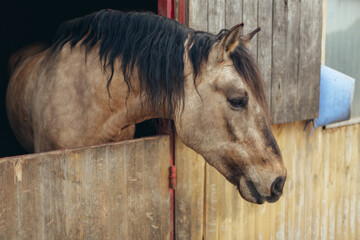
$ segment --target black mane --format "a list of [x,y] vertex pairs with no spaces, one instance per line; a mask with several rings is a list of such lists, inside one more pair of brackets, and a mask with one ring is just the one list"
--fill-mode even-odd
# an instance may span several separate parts
[[[207,61],[211,47],[224,36],[227,30],[223,30],[217,35],[196,31],[167,18],[153,14],[136,12],[125,12],[110,10],[103,10],[86,16],[63,23],[59,28],[54,42],[51,48],[53,54],[69,42],[73,48],[78,43],[82,41],[81,45],[86,48],[86,53],[99,43],[100,47],[99,56],[103,63],[104,70],[110,66],[111,74],[107,84],[108,90],[114,71],[114,63],[117,58],[121,58],[121,68],[126,83],[130,89],[132,85],[130,80],[135,64],[137,68],[140,86],[152,100],[154,108],[165,107],[165,103],[171,103],[167,106],[171,112],[175,104],[179,103],[184,97],[184,77],[183,73],[184,67],[183,57],[185,48],[190,48],[188,54],[193,67],[195,78],[200,71],[202,61]],[[254,72],[258,72],[250,56],[242,46],[231,56],[235,66],[246,82],[250,82],[251,90],[255,80],[255,87],[261,87],[253,77],[258,77]],[[248,71],[250,67],[250,75],[242,73],[243,70]],[[190,35],[188,45],[184,46],[186,40]],[[263,92],[262,87],[259,91]]]

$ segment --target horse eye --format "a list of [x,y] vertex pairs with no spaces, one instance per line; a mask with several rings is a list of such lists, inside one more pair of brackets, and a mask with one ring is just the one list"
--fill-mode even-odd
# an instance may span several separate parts
[[248,98],[246,97],[238,97],[240,98],[236,98],[228,99],[228,101],[234,109],[235,108],[245,108],[248,102]]

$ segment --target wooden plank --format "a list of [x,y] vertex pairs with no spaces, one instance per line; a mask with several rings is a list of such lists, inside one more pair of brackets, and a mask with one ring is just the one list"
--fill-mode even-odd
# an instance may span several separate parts
[[0,161],[0,182],[2,186],[0,189],[0,239],[16,239],[17,235],[17,222],[18,216],[17,218],[18,213],[16,207],[16,185],[18,181],[16,177],[16,172],[14,171],[14,167],[13,162],[5,161]]
[[347,132],[351,135],[350,140],[346,145],[349,146],[350,154],[351,154],[350,159],[351,162],[349,167],[350,183],[349,182],[350,187],[349,194],[350,192],[349,201],[350,199],[349,208],[349,224],[350,230],[349,228],[350,234],[349,239],[355,239],[360,237],[360,230],[355,226],[359,226],[360,222],[356,222],[356,214],[359,213],[357,206],[356,206],[359,200],[357,195],[351,194],[353,193],[360,192],[359,179],[359,175],[358,173],[360,170],[359,164],[357,163],[360,156],[359,153],[360,152],[359,148],[353,146],[359,146],[360,135],[359,126],[358,125],[354,135],[352,128],[347,128]]
[[321,45],[322,11],[322,0],[305,0],[301,2],[300,33],[300,43],[299,52],[300,56],[299,61],[299,77],[298,75],[299,82],[297,92],[298,90],[299,113],[297,120],[311,119],[316,117],[318,113],[319,103],[320,70],[321,58]]
[[84,234],[83,213],[83,209],[85,204],[84,199],[85,194],[82,186],[84,183],[83,179],[84,175],[85,162],[81,160],[83,156],[77,151],[67,153],[64,157],[65,164],[64,165],[64,175],[65,179],[64,188],[64,200],[65,222],[65,234],[68,239],[83,239]]
[[104,176],[106,180],[107,170],[107,159],[105,159],[106,147],[105,148],[89,149],[85,149],[82,154],[84,163],[83,182],[82,188],[84,189],[82,198],[84,203],[82,216],[83,230],[83,239],[95,239],[108,238],[108,234],[106,224],[106,215],[109,210],[107,206],[108,200],[107,189],[110,182],[104,182]]
[[17,222],[17,239],[44,239],[44,219],[43,196],[41,178],[41,163],[40,159],[36,158],[32,161],[26,157],[21,157],[16,161],[15,165],[16,165],[23,170],[18,175],[18,180],[23,179],[17,183],[17,191],[16,202],[18,215]]
[[208,0],[193,0],[189,1],[189,27],[202,31],[208,31]]
[[214,34],[216,34],[221,30],[225,28],[225,0],[208,0],[208,31]]
[[[163,199],[161,194],[159,194],[161,191],[161,166],[164,162],[160,160],[160,156],[164,155],[166,160],[169,160],[170,152],[166,152],[154,151],[154,149],[158,150],[159,148],[158,143],[153,142],[149,141],[145,141],[143,149],[145,150],[142,157],[143,161],[143,176],[144,180],[142,184],[143,184],[144,197],[142,200],[142,204],[145,205],[146,213],[146,217],[144,216],[145,223],[144,227],[145,233],[145,239],[166,239],[162,234],[162,230],[163,230],[161,225],[162,221],[161,215],[163,210],[161,204]],[[170,207],[167,203],[168,208],[166,212],[169,214],[170,212]],[[169,166],[169,161],[165,162],[165,166]],[[167,194],[169,194],[169,191],[167,187]],[[169,176],[165,176],[165,178]]]
[[43,200],[44,227],[44,231],[43,236],[48,239],[62,239],[66,238],[65,223],[64,200],[64,195],[63,193],[65,176],[64,175],[64,163],[62,154],[56,154],[50,153],[48,157],[49,161],[41,161],[41,168],[42,172],[41,179],[41,185]]
[[[258,0],[254,0],[252,1],[243,1],[243,15],[244,29],[244,33],[246,34],[254,30],[258,27]],[[248,45],[248,47],[254,58],[256,62],[257,60],[257,40],[258,36],[256,35],[255,35]]]
[[1,239],[164,239],[170,239],[170,198],[168,184],[169,150],[169,138],[164,136],[80,149],[51,152],[4,159],[0,160],[0,178],[8,185],[0,184],[0,193],[9,193],[1,196],[0,210],[0,233]]
[[[170,145],[170,140],[169,136],[163,136],[161,141],[157,141],[157,147],[158,151],[156,152],[150,151],[156,156],[152,156],[152,162],[159,161],[160,165],[158,170],[159,174],[159,183],[156,183],[160,193],[160,200],[158,203],[161,207],[160,223],[161,225],[161,239],[168,240],[172,239],[172,237],[174,226],[170,226],[175,221],[171,217],[173,216],[170,211],[171,202],[169,191],[169,177]],[[151,148],[148,149],[151,150]]]
[[298,97],[298,84],[304,84],[300,81],[298,81],[299,63],[299,56],[300,24],[299,26],[300,16],[301,2],[296,0],[283,1],[281,0],[274,0],[273,41],[272,39],[273,46],[272,73],[271,92],[272,96],[271,101],[271,106],[272,118],[274,123],[283,123],[298,120],[298,115],[299,103],[304,104]]
[[225,26],[227,29],[231,29],[234,26],[238,24],[243,22],[242,16],[243,14],[242,8],[243,4],[243,0],[226,0],[225,3],[225,13],[226,11],[225,20]]
[[206,178],[205,182],[206,182],[205,208],[205,217],[204,230],[205,228],[204,238],[208,240],[219,239],[219,231],[218,226],[222,224],[222,222],[219,222],[225,219],[218,219],[218,213],[224,209],[219,207],[221,204],[218,192],[225,193],[220,190],[220,186],[218,186],[218,178],[220,177],[216,170],[210,165],[206,164]]
[[175,239],[188,239],[190,240],[203,239],[203,219],[205,172],[205,161],[202,157],[192,150],[184,145],[177,136],[175,143],[175,154],[177,173],[177,177],[175,203],[175,232],[176,236]]
[[[146,234],[144,230],[139,231],[138,226],[145,226],[145,220],[142,215],[144,208],[144,186],[143,159],[143,146],[131,145],[128,149],[128,154],[126,158],[127,172],[127,187],[128,209],[127,213],[128,217],[128,239],[146,239],[145,236]],[[135,159],[140,159],[140,161],[135,161]]]
[[108,239],[127,239],[128,223],[128,217],[127,213],[128,209],[127,188],[127,169],[126,160],[128,155],[127,149],[130,148],[126,145],[119,146],[109,146],[106,157],[108,160],[108,172],[106,177],[106,181],[114,183],[109,185],[107,193],[108,195],[108,201],[107,224],[109,230],[108,233]]
[[258,26],[261,27],[261,31],[257,35],[257,59],[258,67],[265,83],[265,92],[268,105],[270,110],[271,96],[271,85],[272,79],[271,81],[272,59],[272,20],[271,22],[272,17],[273,7],[272,1],[262,0],[258,0]]

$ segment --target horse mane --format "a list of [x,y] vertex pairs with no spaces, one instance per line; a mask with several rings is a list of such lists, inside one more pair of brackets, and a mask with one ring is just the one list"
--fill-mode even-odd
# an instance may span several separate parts
[[[187,50],[194,74],[194,82],[201,69],[202,62],[207,61],[212,46],[224,36],[227,30],[223,30],[217,35],[193,30],[170,19],[150,13],[132,12],[124,12],[112,10],[102,10],[86,16],[65,22],[59,27],[54,42],[51,47],[51,54],[57,53],[67,42],[73,47],[82,40],[81,46],[85,47],[85,55],[99,42],[99,56],[103,64],[104,71],[108,66],[112,71],[107,83],[108,92],[114,72],[114,63],[116,59],[121,58],[121,69],[129,91],[132,86],[130,79],[136,64],[140,87],[152,101],[154,109],[167,106],[171,113],[177,103],[184,101],[184,65],[183,58],[185,50]],[[258,70],[246,48],[241,45],[231,55],[234,65],[251,89],[260,100],[261,105],[267,109],[264,92],[262,86],[262,80]],[[184,42],[189,38],[186,47]]]

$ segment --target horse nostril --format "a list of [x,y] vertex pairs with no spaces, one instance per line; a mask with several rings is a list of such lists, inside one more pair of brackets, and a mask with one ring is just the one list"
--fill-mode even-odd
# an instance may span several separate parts
[[276,178],[276,179],[271,186],[271,190],[272,196],[280,196],[282,193],[283,188],[285,183],[286,177],[280,177]]

